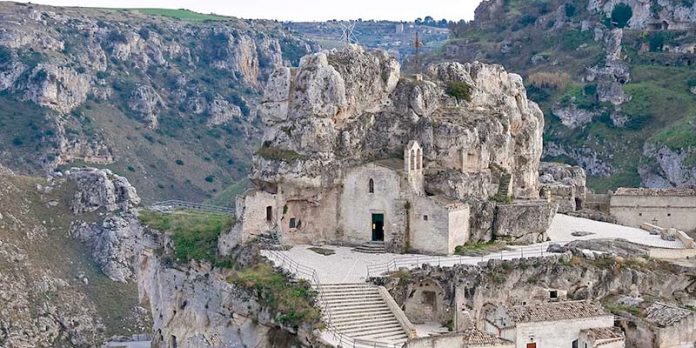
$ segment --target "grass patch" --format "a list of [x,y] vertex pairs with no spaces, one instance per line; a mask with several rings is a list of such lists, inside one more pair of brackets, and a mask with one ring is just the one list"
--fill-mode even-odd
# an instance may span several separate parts
[[605,303],[604,305],[605,309],[606,309],[614,314],[629,313],[635,316],[640,316],[640,310],[639,308],[626,305],[617,303]]
[[467,243],[463,245],[459,245],[455,247],[455,254],[463,256],[479,256],[489,254],[493,252],[499,252],[497,251],[507,250],[507,245],[503,242],[490,240],[492,241],[480,241],[471,243]]
[[178,262],[186,263],[191,260],[208,261],[215,264],[220,264],[217,255],[217,246],[218,238],[221,233],[230,229],[234,221],[233,217],[227,215],[189,211],[178,211],[171,213],[162,213],[146,210],[139,213],[139,220],[145,225],[157,230],[170,233],[174,248],[174,256]]
[[135,11],[140,12],[147,15],[158,16],[166,17],[184,21],[200,22],[203,21],[219,21],[232,19],[229,17],[213,14],[206,14],[200,13],[185,9],[175,9],[153,8],[144,8],[142,9],[135,9]]
[[233,275],[227,280],[236,285],[253,291],[262,304],[272,308],[276,313],[276,319],[279,323],[297,328],[304,323],[308,323],[318,327],[320,323],[320,311],[313,305],[316,293],[306,281],[292,282],[284,275],[278,272],[269,264],[262,263],[240,270]]
[[277,160],[287,162],[292,162],[299,159],[303,158],[303,156],[296,152],[291,150],[288,150],[270,146],[263,146],[255,153],[258,155],[266,159],[271,160]]

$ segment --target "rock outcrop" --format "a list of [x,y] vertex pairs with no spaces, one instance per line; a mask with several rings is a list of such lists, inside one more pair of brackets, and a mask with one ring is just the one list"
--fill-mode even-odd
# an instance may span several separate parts
[[650,143],[646,143],[643,148],[643,155],[656,163],[656,166],[650,166],[644,165],[639,168],[639,173],[641,178],[641,182],[645,187],[656,188],[681,187],[696,186],[696,165],[692,162],[696,155],[696,149],[690,147],[677,149],[673,149],[665,145],[661,145]]
[[92,168],[82,169],[74,168],[67,174],[67,178],[75,182],[77,187],[75,195],[72,201],[72,210],[79,216],[86,213],[95,212],[100,212],[100,218],[95,221],[88,221],[76,222],[72,227],[71,234],[88,245],[93,258],[100,266],[103,272],[114,281],[125,282],[133,279],[133,268],[136,257],[141,251],[142,247],[143,231],[134,209],[141,202],[134,187],[129,184],[126,178],[115,175],[108,170],[101,170]]
[[558,212],[563,213],[573,212],[582,209],[582,203],[585,199],[587,190],[585,172],[581,167],[558,163],[542,162],[539,171],[542,195],[546,196],[552,201],[558,203]]
[[[500,176],[505,172],[513,176],[514,197],[535,197],[537,193],[537,170],[541,148],[542,115],[536,104],[527,100],[520,76],[506,73],[501,67],[482,64],[442,64],[431,66],[423,76],[401,77],[398,62],[382,53],[368,53],[355,46],[343,50],[320,53],[305,57],[295,74],[283,68],[272,75],[264,98],[262,118],[268,127],[264,136],[264,146],[296,152],[299,156],[295,161],[277,160],[256,156],[253,180],[315,189],[331,185],[345,169],[361,161],[398,156],[408,139],[418,139],[423,145],[426,168],[435,178],[439,175],[460,176],[477,183],[478,189],[459,193],[458,198],[488,198],[495,194]],[[478,159],[481,170],[462,174],[461,151],[469,152]],[[458,98],[449,95],[444,91],[453,84],[464,84],[469,94]],[[430,187],[434,190],[452,191],[445,187]]]

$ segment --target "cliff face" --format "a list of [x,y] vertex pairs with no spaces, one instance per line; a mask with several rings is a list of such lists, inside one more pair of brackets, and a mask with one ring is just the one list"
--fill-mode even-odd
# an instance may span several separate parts
[[278,24],[268,21],[250,21],[227,17],[208,16],[205,21],[170,18],[163,15],[149,15],[137,10],[107,10],[51,7],[7,2],[0,5],[0,100],[1,143],[14,145],[0,150],[0,162],[23,173],[41,173],[77,161],[105,165],[128,176],[140,189],[146,199],[162,194],[201,198],[213,194],[245,176],[257,130],[255,106],[261,89],[270,73],[280,66],[296,64],[299,57],[313,49],[308,43],[289,34]]
[[444,46],[441,54],[431,57],[430,61],[479,61],[501,64],[524,77],[529,97],[538,103],[546,116],[544,160],[562,162],[583,167],[587,174],[589,188],[604,191],[621,186],[677,187],[692,185],[696,146],[693,117],[696,103],[692,90],[696,84],[694,69],[696,40],[696,4],[690,1],[634,0],[587,0],[579,1],[555,0],[535,2],[490,0],[481,2],[473,22],[457,24],[452,30],[456,38]]
[[[262,105],[262,118],[266,126],[263,147],[255,158],[252,178],[259,183],[282,184],[286,193],[292,195],[293,190],[319,190],[333,186],[351,166],[371,160],[401,157],[407,141],[418,140],[423,147],[424,165],[426,172],[426,192],[447,194],[462,199],[488,199],[495,194],[502,177],[507,174],[513,178],[513,196],[526,198],[538,196],[538,168],[542,145],[543,116],[536,104],[527,100],[521,77],[505,72],[502,67],[476,63],[468,64],[446,63],[431,66],[420,76],[402,76],[397,61],[381,52],[365,52],[361,47],[353,46],[343,50],[320,53],[304,57],[296,70],[283,68],[273,73],[267,86]],[[462,157],[471,158],[470,163],[463,163]]]

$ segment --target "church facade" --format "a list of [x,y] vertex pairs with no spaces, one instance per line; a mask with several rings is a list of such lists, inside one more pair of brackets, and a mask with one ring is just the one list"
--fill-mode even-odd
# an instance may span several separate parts
[[[405,148],[403,159],[389,159],[374,161],[350,168],[342,177],[342,182],[331,189],[320,193],[321,197],[303,197],[290,200],[285,198],[281,184],[274,194],[256,189],[239,198],[237,205],[237,218],[241,223],[241,233],[246,238],[270,230],[278,231],[283,242],[293,244],[310,244],[323,243],[358,246],[367,243],[384,244],[386,250],[393,252],[417,252],[441,255],[453,254],[455,247],[469,241],[469,207],[466,203],[443,196],[431,196],[424,193],[423,150],[418,142],[410,141]],[[293,197],[299,196],[294,192]]]

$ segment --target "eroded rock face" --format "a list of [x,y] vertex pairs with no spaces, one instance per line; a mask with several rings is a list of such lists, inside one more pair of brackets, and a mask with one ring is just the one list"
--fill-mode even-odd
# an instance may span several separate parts
[[[299,153],[299,159],[291,162],[256,157],[252,177],[258,181],[315,189],[329,186],[339,178],[344,169],[365,160],[398,157],[409,139],[416,139],[423,145],[426,168],[434,175],[463,176],[481,184],[470,190],[461,190],[456,196],[486,199],[496,193],[499,176],[506,172],[513,176],[514,197],[536,197],[543,116],[536,104],[527,100],[521,77],[505,72],[502,67],[476,63],[470,64],[446,63],[430,66],[424,76],[400,77],[398,62],[382,52],[367,52],[356,46],[343,50],[319,53],[305,57],[295,73],[283,68],[272,75],[264,98],[262,117],[268,128],[264,136],[265,145]],[[460,100],[445,93],[446,86],[459,83],[469,87],[469,95]],[[480,170],[463,171],[462,151],[470,152]],[[457,188],[430,186],[433,191],[457,192]]]
[[88,244],[94,259],[100,266],[103,272],[114,281],[125,282],[132,279],[135,259],[142,249],[143,235],[143,229],[138,220],[134,208],[141,202],[134,187],[129,184],[126,178],[115,175],[109,171],[90,168],[85,169],[72,169],[67,177],[78,185],[72,204],[72,209],[78,216],[83,213],[101,211],[105,213],[104,218],[91,222],[83,222],[74,224],[71,229],[71,235]]
[[45,64],[43,63],[36,66],[32,71],[27,84],[26,97],[35,103],[52,109],[62,113],[69,113],[74,109],[85,101],[90,90],[90,80],[88,75],[78,73],[70,67],[62,67],[49,63]]
[[[656,7],[652,1],[632,0],[590,0],[587,5],[589,10],[594,11],[599,11],[609,18],[616,5],[621,4],[625,4],[631,7],[632,15],[627,25],[632,29],[647,29],[659,24],[658,28],[668,29],[688,29],[696,20],[696,6],[687,2],[662,0],[657,2]],[[668,23],[666,28],[662,23]]]
[[159,122],[157,116],[160,110],[165,107],[163,99],[152,86],[146,85],[141,85],[132,92],[128,104],[129,108],[134,112],[138,113],[144,123],[151,129],[157,128]]
[[672,149],[664,145],[658,145],[646,142],[643,148],[643,155],[655,161],[658,165],[653,167],[643,166],[639,168],[639,173],[641,177],[641,182],[644,186],[652,188],[683,187],[696,185],[696,166],[688,162],[688,158],[695,156],[696,149],[690,148]]
[[579,109],[575,104],[571,104],[570,106],[566,107],[557,107],[552,110],[553,114],[560,119],[562,124],[571,129],[574,129],[582,127],[592,122],[594,118],[598,116],[598,113],[588,110],[583,109]]

